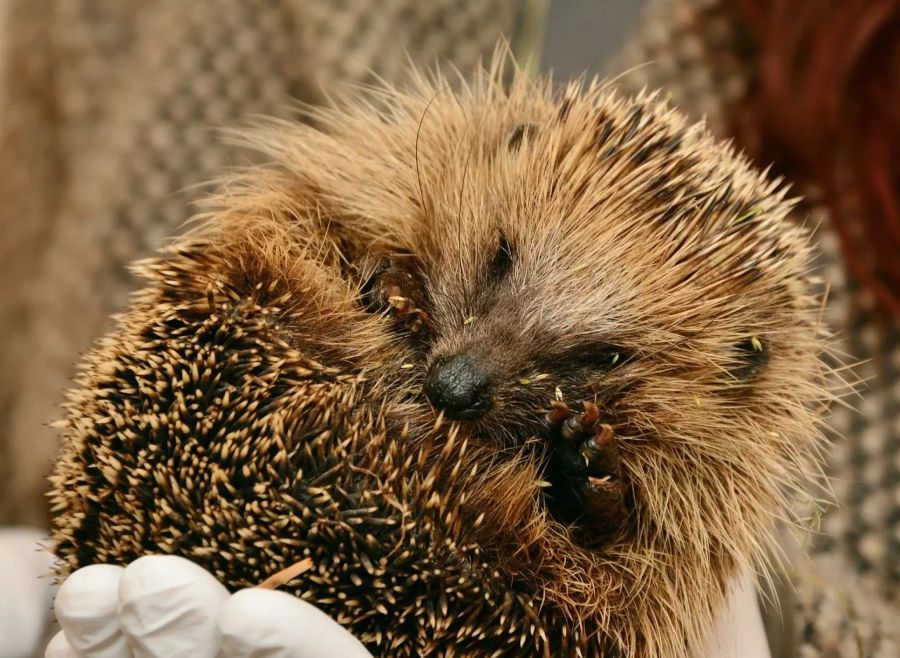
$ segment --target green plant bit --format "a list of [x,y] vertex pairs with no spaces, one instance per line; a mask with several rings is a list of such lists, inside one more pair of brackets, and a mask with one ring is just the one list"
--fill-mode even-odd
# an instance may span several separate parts
[[747,221],[762,213],[764,209],[760,207],[754,207],[744,214],[740,216],[734,220],[734,224],[737,225]]

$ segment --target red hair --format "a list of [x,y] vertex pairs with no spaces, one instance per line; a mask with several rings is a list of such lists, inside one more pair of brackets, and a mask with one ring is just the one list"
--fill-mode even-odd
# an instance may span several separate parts
[[733,131],[744,148],[762,164],[774,163],[775,168],[795,181],[813,183],[822,190],[849,265],[857,277],[891,312],[900,314],[900,134],[900,3],[895,0],[738,0],[758,46],[757,78]]

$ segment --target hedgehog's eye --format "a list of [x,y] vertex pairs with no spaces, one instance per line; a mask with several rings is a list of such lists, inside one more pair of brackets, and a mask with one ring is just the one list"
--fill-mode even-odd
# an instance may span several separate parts
[[756,378],[763,370],[770,360],[770,347],[755,335],[735,345],[734,349],[736,353],[735,364],[729,371],[732,377],[741,381],[746,381]]
[[624,348],[609,343],[597,343],[579,347],[569,352],[565,357],[565,361],[573,366],[596,371],[609,371],[625,362],[628,356]]
[[501,230],[496,252],[490,265],[489,274],[494,281],[499,281],[507,275],[512,265],[513,253],[512,247],[505,234]]

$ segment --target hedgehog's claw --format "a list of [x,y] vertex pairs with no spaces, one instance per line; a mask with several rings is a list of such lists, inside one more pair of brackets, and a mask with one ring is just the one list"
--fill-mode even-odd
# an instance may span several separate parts
[[398,286],[392,286],[386,291],[389,293],[396,293],[387,295],[387,303],[393,308],[396,313],[401,314],[408,310],[410,305],[409,299],[399,294],[400,290]]
[[407,324],[408,329],[413,333],[417,333],[422,330],[429,319],[427,312],[422,309],[416,307],[408,310],[406,313],[407,317],[408,315]]
[[551,485],[548,489],[548,504],[559,520],[576,525],[582,530],[587,542],[593,544],[615,535],[623,525],[628,515],[618,447],[612,425],[600,422],[600,411],[596,404],[585,401],[583,414],[573,413],[565,403],[554,401],[546,418],[552,436],[556,436],[545,478]]
[[599,419],[600,413],[599,407],[595,404],[588,401],[583,401],[584,411],[581,416],[582,430],[588,432]]
[[565,420],[570,415],[570,410],[568,406],[564,401],[555,400],[551,403],[551,407],[546,417],[547,422],[551,425],[557,425]]
[[394,320],[396,324],[412,333],[418,333],[424,328],[429,318],[428,314],[420,305],[425,299],[420,275],[412,259],[389,256],[380,257],[372,274],[363,287],[363,302],[372,312],[387,312]]
[[584,412],[580,414],[572,414],[567,416],[561,425],[560,432],[563,439],[569,443],[582,443],[591,438],[596,431],[596,426],[600,413],[599,408],[595,404],[586,401],[584,404]]
[[580,450],[586,462],[589,476],[621,478],[621,471],[619,453],[612,427],[607,424],[601,424],[597,429],[596,433],[581,443]]

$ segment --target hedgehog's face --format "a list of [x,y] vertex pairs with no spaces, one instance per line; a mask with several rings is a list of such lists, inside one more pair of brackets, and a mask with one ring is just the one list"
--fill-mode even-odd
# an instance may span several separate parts
[[[522,441],[535,432],[552,400],[561,398],[571,405],[593,400],[637,435],[666,434],[663,438],[688,440],[716,422],[734,426],[752,419],[756,385],[769,367],[774,348],[794,340],[792,330],[810,319],[797,311],[806,254],[797,232],[782,222],[787,207],[738,158],[660,107],[647,102],[594,104],[580,99],[558,109],[530,108],[532,122],[517,125],[496,112],[477,135],[452,122],[422,136],[420,174],[406,181],[410,198],[419,200],[419,209],[407,211],[407,272],[419,282],[413,304],[424,311],[422,363],[425,397],[438,412],[467,422],[494,438]],[[426,159],[436,139],[464,134],[463,146],[442,145],[443,160]]]
[[514,219],[506,226],[497,226],[477,234],[458,236],[459,243],[420,261],[427,319],[422,331],[426,343],[424,393],[434,408],[452,419],[467,420],[492,437],[517,441],[530,436],[552,400],[606,399],[625,382],[618,374],[640,353],[640,333],[623,325],[620,304],[623,295],[614,288],[625,283],[602,280],[613,273],[597,268],[588,287],[578,289],[585,276],[577,271],[588,254],[579,254],[566,236],[558,231],[518,230]]
[[[292,155],[291,166],[303,170],[300,187],[310,195],[309,214],[327,219],[351,260],[371,253],[401,261],[400,274],[379,289],[414,331],[400,331],[407,350],[372,367],[388,367],[407,393],[422,382],[421,420],[442,412],[497,445],[521,445],[541,433],[550,404],[561,398],[573,409],[594,401],[621,441],[624,469],[635,491],[654,493],[643,512],[658,528],[668,524],[675,483],[705,479],[693,489],[719,492],[702,500],[678,500],[682,513],[721,519],[722,472],[738,480],[781,459],[799,459],[801,441],[814,427],[809,408],[820,395],[816,300],[809,294],[807,234],[786,221],[789,206],[780,190],[734,152],[651,97],[621,101],[599,90],[570,89],[562,96],[524,84],[508,93],[493,89],[470,96],[397,97],[386,117],[365,106],[333,117],[330,132],[305,133],[303,140],[271,150]],[[777,474],[761,498],[776,500]],[[759,479],[727,486],[762,486]],[[292,213],[306,209],[292,201]],[[682,532],[673,520],[672,535]]]
[[[552,400],[561,399],[576,407],[585,399],[599,404],[621,424],[629,412],[653,414],[660,405],[695,408],[711,395],[745,396],[765,369],[770,355],[770,337],[760,337],[751,296],[717,299],[693,286],[671,285],[640,244],[617,243],[598,217],[596,230],[567,231],[564,225],[548,227],[526,219],[527,230],[517,230],[515,219],[477,235],[463,235],[455,248],[453,234],[442,237],[445,248],[418,261],[421,299],[415,302],[427,318],[416,340],[423,341],[424,395],[435,409],[451,419],[468,421],[481,432],[500,440],[518,443],[536,432]],[[673,319],[674,307],[681,316]]]

